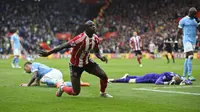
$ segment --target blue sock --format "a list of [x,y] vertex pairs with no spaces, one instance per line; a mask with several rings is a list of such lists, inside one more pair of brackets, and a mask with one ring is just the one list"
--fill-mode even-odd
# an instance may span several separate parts
[[12,64],[15,64],[16,63],[16,59],[17,57],[15,55],[12,61]]
[[19,67],[19,58],[17,56],[15,62],[17,67],[18,65]]
[[72,87],[72,83],[70,82],[64,82],[64,86],[65,85],[68,87]]
[[187,62],[188,64],[188,59],[185,59],[184,66],[183,77],[185,77],[188,71],[188,67]]
[[188,76],[189,78],[192,74],[192,59],[188,58],[187,66],[188,68]]

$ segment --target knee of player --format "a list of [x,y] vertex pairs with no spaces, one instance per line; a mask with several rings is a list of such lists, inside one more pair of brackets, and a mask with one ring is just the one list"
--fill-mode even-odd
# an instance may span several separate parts
[[74,92],[73,96],[78,96],[80,94],[80,90],[79,92]]
[[106,74],[104,73],[103,72],[100,78],[100,79],[105,80],[109,79],[108,78]]

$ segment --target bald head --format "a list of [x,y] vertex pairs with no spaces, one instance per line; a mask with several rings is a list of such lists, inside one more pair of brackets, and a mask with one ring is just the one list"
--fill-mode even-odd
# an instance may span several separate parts
[[196,8],[195,7],[191,7],[189,10],[189,16],[191,17],[195,17],[195,16],[197,12]]
[[90,20],[89,20],[85,22],[85,25],[89,25],[89,26],[94,24],[94,22]]
[[86,30],[85,30],[88,36],[91,37],[92,37],[93,34],[96,33],[96,27],[93,21],[89,20],[83,24],[86,26]]

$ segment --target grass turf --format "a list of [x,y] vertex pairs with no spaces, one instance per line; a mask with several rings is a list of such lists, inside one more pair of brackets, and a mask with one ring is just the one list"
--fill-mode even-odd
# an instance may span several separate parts
[[[199,71],[200,65],[200,60],[193,60],[193,74],[197,79],[192,86],[187,87],[183,88],[172,88],[175,86],[158,86],[151,84],[108,84],[107,92],[115,97],[112,99],[105,99],[99,97],[99,79],[91,75],[84,72],[82,75],[82,80],[91,84],[91,87],[83,87],[80,95],[75,97],[65,94],[60,98],[55,97],[56,88],[49,88],[45,86],[37,87],[20,87],[19,84],[22,83],[26,83],[30,80],[31,76],[24,73],[23,69],[12,69],[10,64],[11,60],[0,60],[0,112],[67,112],[200,112],[200,106],[199,108],[200,100],[199,101],[200,96],[188,94],[170,93],[162,93],[158,92],[146,91],[133,90],[132,88],[146,88],[169,91],[187,92],[200,94],[200,75]],[[103,63],[98,60],[95,60],[105,71],[108,74],[109,78],[118,78],[122,76],[126,73],[134,75],[142,75],[146,73],[153,72],[160,73],[166,71],[172,71],[177,73],[182,74],[184,59],[177,59],[175,64],[171,63],[166,65],[166,60],[162,59],[150,60],[142,60],[143,64],[143,68],[140,68],[135,60],[131,59],[110,59],[108,64]],[[65,80],[69,80],[69,76],[68,59],[37,59],[34,61],[43,63],[52,67],[57,68],[63,72]],[[25,61],[21,60],[21,65],[23,65]]]

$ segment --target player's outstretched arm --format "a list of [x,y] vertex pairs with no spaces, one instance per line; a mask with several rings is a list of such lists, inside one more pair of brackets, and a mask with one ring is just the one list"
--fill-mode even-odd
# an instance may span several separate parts
[[34,72],[33,73],[33,77],[32,78],[27,85],[27,86],[31,86],[32,83],[36,80],[37,76],[37,71],[36,71]]
[[58,46],[52,50],[48,52],[46,51],[42,51],[44,50],[39,51],[39,55],[43,57],[49,56],[50,54],[55,53],[62,50],[63,49],[72,47],[71,44],[69,44],[68,42],[63,44],[59,46]]
[[180,37],[183,31],[182,28],[178,28],[176,36],[176,39],[174,40],[178,40]]
[[197,30],[198,28],[199,33],[200,31],[200,21],[198,24]]

